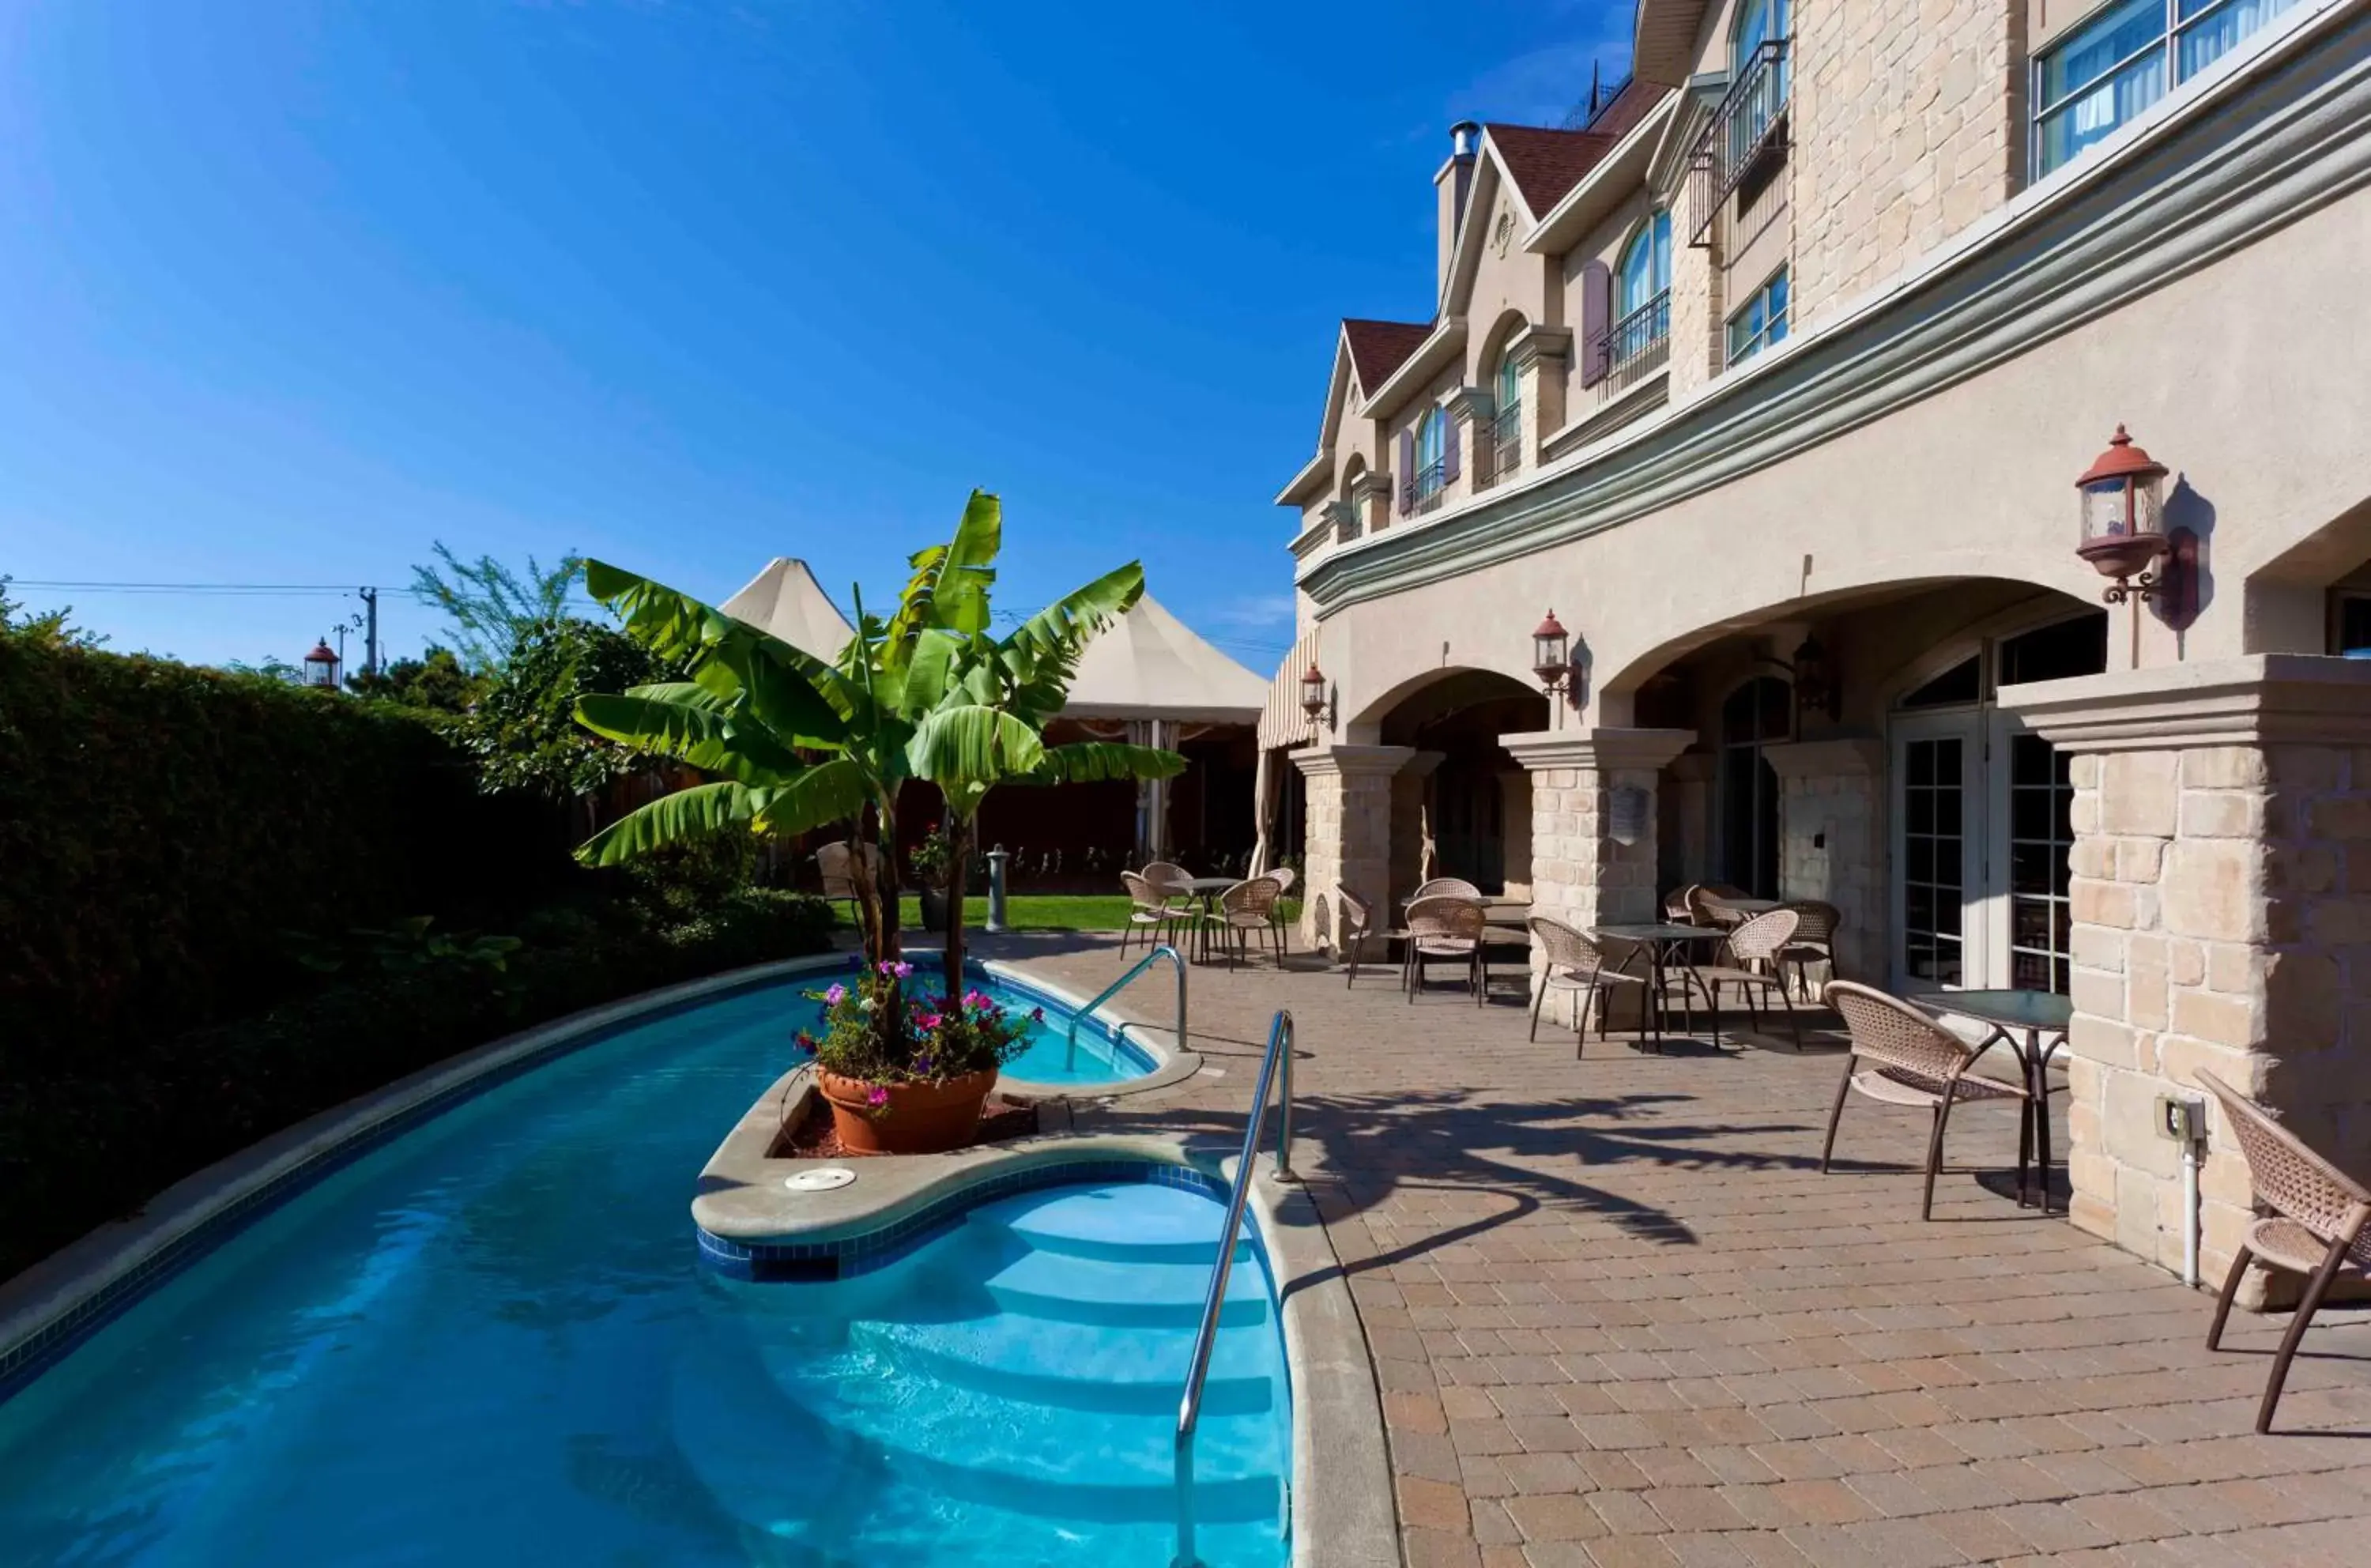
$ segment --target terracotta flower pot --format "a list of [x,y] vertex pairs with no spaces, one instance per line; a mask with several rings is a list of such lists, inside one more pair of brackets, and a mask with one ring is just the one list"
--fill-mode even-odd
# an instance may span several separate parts
[[919,1154],[943,1152],[963,1147],[975,1136],[986,1099],[994,1088],[998,1074],[990,1069],[942,1082],[885,1085],[886,1103],[875,1108],[870,1101],[874,1086],[819,1069],[816,1080],[819,1091],[832,1108],[836,1134],[842,1147],[851,1153]]

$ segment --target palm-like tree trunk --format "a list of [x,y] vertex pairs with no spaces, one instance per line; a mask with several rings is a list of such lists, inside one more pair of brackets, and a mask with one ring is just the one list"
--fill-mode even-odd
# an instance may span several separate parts
[[965,993],[964,970],[966,950],[964,912],[971,837],[971,823],[950,813],[945,826],[950,853],[946,885],[947,911],[943,957],[944,995],[958,998]]

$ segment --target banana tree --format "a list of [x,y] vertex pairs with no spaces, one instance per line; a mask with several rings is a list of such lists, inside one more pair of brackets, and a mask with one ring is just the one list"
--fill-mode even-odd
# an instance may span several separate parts
[[1000,542],[1000,505],[996,497],[975,491],[951,544],[918,555],[898,617],[911,624],[914,650],[906,673],[905,696],[917,719],[907,758],[913,776],[936,785],[944,800],[950,855],[943,974],[948,996],[962,994],[966,941],[963,902],[978,809],[990,790],[1003,784],[1036,785],[1171,777],[1183,770],[1186,759],[1172,752],[1098,741],[1047,744],[1044,731],[1065,705],[1080,658],[1088,643],[1134,605],[1143,594],[1143,569],[1133,561],[1064,595],[1000,639],[989,636],[989,596]]

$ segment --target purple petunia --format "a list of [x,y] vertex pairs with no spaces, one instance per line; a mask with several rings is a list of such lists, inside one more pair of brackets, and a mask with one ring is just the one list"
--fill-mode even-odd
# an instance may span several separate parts
[[913,1070],[919,1075],[927,1076],[931,1074],[934,1065],[932,1058],[927,1055],[919,1056],[915,1059]]
[[1033,1008],[1030,1016],[1032,1020],[1042,1024],[1045,1020],[1045,1012],[1042,1007]]
[[849,993],[845,985],[835,983],[825,992],[825,999],[828,1005],[837,1006],[845,1001]]
[[886,1087],[875,1086],[869,1090],[867,1096],[867,1105],[877,1109],[885,1106],[890,1099]]

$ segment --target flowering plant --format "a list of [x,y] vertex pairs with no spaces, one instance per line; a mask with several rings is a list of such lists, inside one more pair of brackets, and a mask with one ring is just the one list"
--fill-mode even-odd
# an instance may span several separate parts
[[911,851],[908,860],[919,882],[929,888],[945,887],[954,850],[943,824],[933,824]]
[[913,972],[911,964],[897,960],[866,966],[850,984],[839,983],[805,995],[824,1005],[821,1035],[803,1028],[794,1038],[798,1048],[826,1071],[869,1084],[868,1103],[877,1112],[888,1103],[887,1085],[908,1083],[936,1083],[999,1068],[1021,1054],[1032,1022],[1043,1020],[1042,1008],[1018,1017],[976,987],[957,997],[905,994]]

